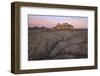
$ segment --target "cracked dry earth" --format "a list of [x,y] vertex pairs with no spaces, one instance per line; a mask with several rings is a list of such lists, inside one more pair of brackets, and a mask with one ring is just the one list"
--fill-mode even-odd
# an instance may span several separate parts
[[40,30],[35,31],[31,29],[29,29],[28,36],[28,60],[45,60],[60,59],[72,59],[85,58],[89,57],[86,55],[88,55],[88,51],[87,49],[88,45],[87,40],[87,29],[80,29],[74,30],[76,29],[65,31],[38,31]]

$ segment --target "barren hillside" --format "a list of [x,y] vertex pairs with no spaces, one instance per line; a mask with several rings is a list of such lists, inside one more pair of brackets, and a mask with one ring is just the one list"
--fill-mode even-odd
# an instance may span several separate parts
[[28,29],[28,59],[31,60],[44,60],[59,59],[70,59],[83,58],[87,58],[88,56],[87,57],[88,53],[87,55],[88,50],[87,49],[88,45],[87,40],[87,31],[89,30],[85,29],[76,29],[64,31],[61,30],[57,31],[59,30],[53,31],[47,31],[49,30],[44,31],[40,30]]

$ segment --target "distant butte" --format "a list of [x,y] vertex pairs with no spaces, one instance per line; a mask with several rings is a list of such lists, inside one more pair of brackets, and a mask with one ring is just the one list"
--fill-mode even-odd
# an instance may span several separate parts
[[62,24],[59,23],[54,27],[51,29],[60,30],[64,30],[73,29],[74,27],[70,24],[66,23],[62,23]]

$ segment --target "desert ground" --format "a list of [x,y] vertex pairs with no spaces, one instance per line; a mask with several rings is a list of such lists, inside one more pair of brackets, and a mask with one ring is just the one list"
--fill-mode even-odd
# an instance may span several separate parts
[[87,31],[89,30],[85,29],[79,29],[63,30],[51,30],[53,31],[47,30],[38,30],[30,28],[28,28],[28,60],[45,60],[60,59],[72,59],[87,58],[88,56],[88,45],[87,36],[88,38]]

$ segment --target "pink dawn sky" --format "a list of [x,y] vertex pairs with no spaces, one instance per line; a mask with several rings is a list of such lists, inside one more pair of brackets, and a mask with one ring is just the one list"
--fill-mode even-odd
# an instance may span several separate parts
[[28,15],[28,27],[31,27],[29,28],[37,26],[38,27],[42,27],[51,28],[56,26],[58,22],[59,23],[68,23],[74,26],[74,28],[83,28],[87,29],[88,25],[88,17],[83,17],[69,16],[49,16],[45,15],[47,16],[43,15]]

